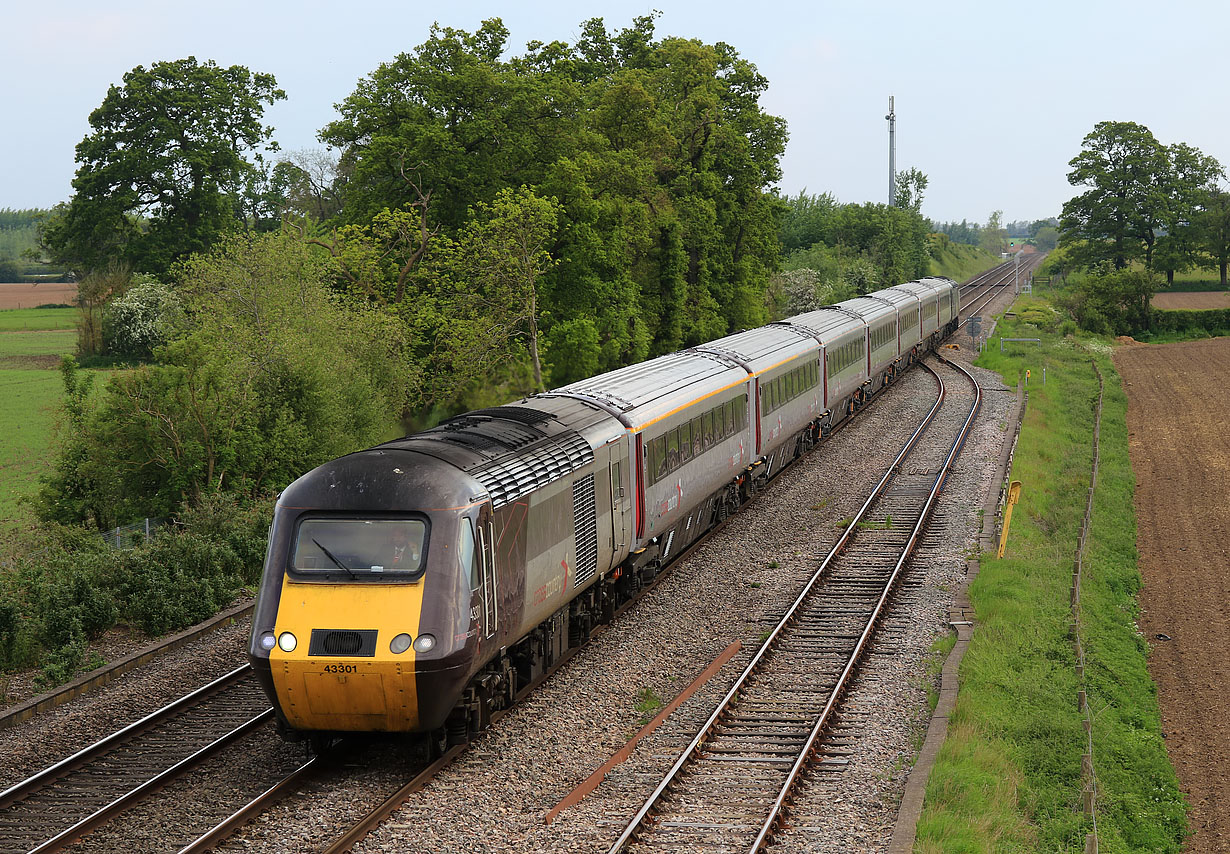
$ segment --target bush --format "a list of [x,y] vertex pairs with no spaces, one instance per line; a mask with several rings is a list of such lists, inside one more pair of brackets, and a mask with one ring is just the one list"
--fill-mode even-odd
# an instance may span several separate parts
[[149,277],[137,276],[132,286],[109,305],[104,316],[103,333],[105,351],[110,355],[123,359],[146,360],[151,359],[155,348],[168,342],[185,315],[182,302],[169,286]]
[[228,547],[187,532],[177,532],[156,537],[148,548],[124,552],[117,581],[120,595],[125,604],[124,616],[148,635],[159,635],[181,630],[211,616],[228,603],[239,586],[242,568],[238,556]]
[[51,686],[72,678],[79,670],[101,664],[88,645],[121,618],[152,636],[181,630],[211,616],[227,605],[244,585],[257,582],[263,561],[273,499],[265,499],[242,506],[231,496],[211,492],[195,507],[182,508],[176,525],[128,551],[115,550],[86,528],[48,524],[35,531],[13,533],[6,538],[0,586],[0,669],[5,670],[41,665],[40,685]]

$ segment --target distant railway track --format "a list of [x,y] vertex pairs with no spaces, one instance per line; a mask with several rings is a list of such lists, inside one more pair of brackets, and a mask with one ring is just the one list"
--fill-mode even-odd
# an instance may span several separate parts
[[[953,364],[971,385],[970,406],[945,406],[946,386],[933,369],[939,389],[935,406],[906,444],[824,561],[698,733],[628,823],[608,854],[630,851],[670,851],[717,844],[724,850],[760,851],[772,839],[801,778],[820,753],[825,733],[833,727],[838,709],[940,493],[949,469],[971,428],[981,401],[981,389],[970,373]],[[945,424],[938,432],[928,428]]]
[[1018,274],[1023,278],[1036,268],[1044,256],[1038,253],[1024,257],[1018,270],[1015,261],[1007,262],[980,274],[961,286],[961,304],[960,313],[963,318],[960,325],[964,325],[970,316],[975,314],[983,308],[1005,288],[1015,282]]
[[248,665],[244,665],[0,793],[0,851],[40,853],[61,850],[149,796],[196,765],[223,750],[234,741],[272,718],[273,714]]

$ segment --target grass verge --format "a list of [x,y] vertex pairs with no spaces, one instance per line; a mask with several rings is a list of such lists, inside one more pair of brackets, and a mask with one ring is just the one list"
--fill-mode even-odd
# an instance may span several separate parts
[[930,779],[915,849],[922,852],[1081,852],[1093,823],[1081,813],[1081,759],[1086,739],[1077,706],[1074,649],[1069,632],[1069,585],[1092,462],[1092,429],[1098,385],[1089,360],[1096,359],[1107,381],[1102,424],[1102,457],[1082,593],[1083,643],[1086,653],[1086,688],[1095,715],[1093,758],[1098,785],[1098,828],[1101,852],[1177,852],[1185,831],[1184,803],[1161,739],[1155,688],[1144,665],[1148,647],[1135,626],[1140,578],[1136,563],[1133,476],[1127,446],[1126,401],[1103,339],[1060,337],[1061,318],[1036,299],[1023,299],[997,331],[1005,337],[1041,337],[1042,345],[1009,344],[1001,355],[995,341],[978,363],[1001,373],[1010,385],[1030,369],[1029,401],[1011,475],[1024,483],[1004,560],[985,557],[969,592],[979,623],[961,666],[961,688],[948,735]]

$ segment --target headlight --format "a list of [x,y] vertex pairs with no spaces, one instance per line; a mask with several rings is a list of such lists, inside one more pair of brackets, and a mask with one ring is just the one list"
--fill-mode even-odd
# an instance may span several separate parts
[[297,647],[297,639],[291,632],[283,632],[278,636],[277,643],[280,649],[286,652],[291,652]]
[[430,634],[421,634],[414,640],[413,645],[416,652],[423,653],[431,651],[436,646],[436,640],[434,636]]
[[403,653],[410,648],[412,639],[410,635],[406,633],[402,633],[395,636],[390,643],[390,651],[394,654],[399,654]]
[[267,651],[271,650],[276,644],[276,639],[273,632],[265,632],[260,636],[259,643],[261,648]]

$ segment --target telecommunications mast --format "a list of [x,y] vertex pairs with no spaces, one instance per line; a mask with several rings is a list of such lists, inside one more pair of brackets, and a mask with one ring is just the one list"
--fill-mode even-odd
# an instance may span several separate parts
[[895,205],[895,123],[894,98],[890,94],[889,103],[889,111],[885,118],[888,122],[889,134],[889,183],[888,202],[890,206]]

